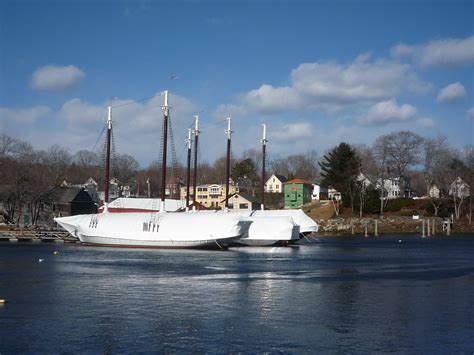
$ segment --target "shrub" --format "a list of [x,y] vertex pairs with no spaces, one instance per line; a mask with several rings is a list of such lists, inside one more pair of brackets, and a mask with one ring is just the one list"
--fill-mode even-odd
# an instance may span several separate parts
[[385,209],[385,211],[395,212],[400,210],[405,207],[411,206],[415,206],[415,202],[413,199],[409,198],[398,198],[400,199],[389,200],[388,204]]

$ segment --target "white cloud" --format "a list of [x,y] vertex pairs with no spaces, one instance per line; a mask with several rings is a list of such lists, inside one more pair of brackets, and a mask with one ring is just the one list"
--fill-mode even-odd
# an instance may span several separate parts
[[472,107],[468,109],[468,115],[469,119],[474,120],[474,107]]
[[334,112],[351,105],[372,103],[398,96],[402,92],[422,93],[430,90],[430,85],[421,81],[411,70],[409,65],[383,59],[371,60],[369,54],[365,54],[356,58],[351,64],[339,64],[335,62],[321,62],[301,64],[290,73],[290,85],[277,87],[267,84],[243,94],[238,97],[237,103],[226,105],[221,105],[216,112],[220,114],[225,113],[247,114],[251,112],[266,113],[273,113],[289,111],[317,111]]
[[85,73],[74,65],[62,66],[48,65],[39,68],[33,73],[30,85],[33,89],[43,91],[54,91],[63,90],[75,86],[85,77]]
[[[161,108],[163,104],[163,96],[158,95],[145,102],[137,102],[127,99],[113,100],[111,105],[117,107],[112,109],[112,114],[114,129],[115,144],[118,153],[128,153],[135,157],[142,162],[149,162],[158,158],[163,114]],[[63,140],[69,142],[68,137],[73,137],[70,141],[73,146],[70,150],[91,149],[98,138],[107,118],[107,106],[111,103],[94,104],[85,102],[77,97],[64,103],[56,115],[57,119],[67,125]],[[171,119],[177,151],[184,143],[184,139],[187,135],[187,129],[194,120],[193,116],[200,109],[188,99],[177,95],[170,95]]]
[[467,96],[466,91],[463,85],[459,82],[455,82],[447,86],[440,90],[437,97],[437,101],[441,103],[457,101]]
[[424,128],[432,128],[434,125],[434,121],[430,118],[426,117],[422,117],[422,118],[417,119],[416,123],[420,126]]
[[27,124],[31,124],[35,122],[39,119],[47,115],[51,112],[50,108],[46,106],[36,106],[31,108],[19,109],[15,109],[0,107],[0,122],[4,125]]
[[286,142],[290,141],[293,142],[297,140],[311,137],[313,134],[313,127],[311,123],[307,122],[298,122],[296,123],[289,123],[280,125],[270,129],[269,134],[272,138],[274,140],[278,142]]
[[392,47],[391,52],[393,56],[398,58],[403,57],[411,57],[419,65],[424,68],[435,67],[452,67],[470,64],[474,63],[474,36],[463,39],[453,39],[453,38],[433,40],[425,44],[417,45],[412,45],[400,44]]
[[395,99],[384,101],[377,103],[370,108],[366,116],[360,118],[359,122],[365,125],[376,125],[389,123],[394,122],[404,121],[414,117],[417,112],[416,108],[410,105],[406,104],[399,106]]

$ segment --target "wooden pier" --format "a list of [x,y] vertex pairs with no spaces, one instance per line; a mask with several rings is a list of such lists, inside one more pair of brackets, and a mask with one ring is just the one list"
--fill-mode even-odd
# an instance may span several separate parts
[[0,231],[0,242],[29,242],[70,243],[75,243],[77,240],[64,231],[45,231],[15,230],[10,231]]

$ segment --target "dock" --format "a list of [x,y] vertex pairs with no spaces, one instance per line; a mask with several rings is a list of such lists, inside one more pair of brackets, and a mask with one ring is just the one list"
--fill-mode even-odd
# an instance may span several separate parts
[[64,231],[47,231],[14,230],[10,231],[0,231],[0,242],[32,242],[55,243],[74,243],[78,240],[70,236],[68,232]]

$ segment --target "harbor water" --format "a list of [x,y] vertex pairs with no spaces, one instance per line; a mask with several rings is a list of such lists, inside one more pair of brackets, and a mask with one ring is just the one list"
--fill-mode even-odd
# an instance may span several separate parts
[[202,352],[217,353],[240,352],[282,352],[286,353],[331,352],[358,353],[379,352],[416,353],[474,353],[474,236],[429,237],[392,235],[375,238],[351,237],[322,237],[312,239],[312,243],[290,248],[239,248],[221,251],[121,249],[38,243],[0,243],[0,298],[7,302],[0,305],[0,354],[33,353],[59,353]]

